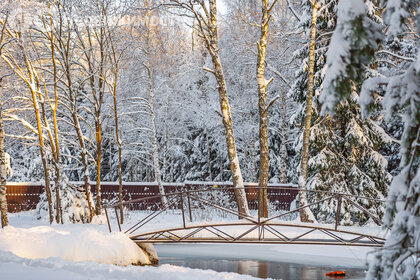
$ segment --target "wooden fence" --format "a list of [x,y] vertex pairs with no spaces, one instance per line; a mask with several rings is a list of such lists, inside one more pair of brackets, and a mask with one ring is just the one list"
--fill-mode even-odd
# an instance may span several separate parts
[[[28,182],[9,182],[7,185],[7,200],[9,212],[17,212],[35,209],[41,195],[44,191],[44,187],[42,183]],[[215,188],[220,190],[230,201],[234,201],[234,196],[232,183],[226,182],[186,182],[182,183],[162,183],[166,192],[177,192],[187,190],[196,190],[208,188]],[[276,187],[287,187],[284,189],[268,189],[268,198],[270,203],[277,209],[286,210],[290,209],[291,202],[295,199],[298,192],[295,185],[287,184],[269,184],[269,186]],[[123,182],[123,201],[158,195],[159,193],[157,182]],[[101,190],[103,203],[108,203],[117,202],[119,185],[118,182],[101,182]],[[255,183],[245,183],[248,202],[250,209],[257,209],[258,194],[256,187],[259,185]],[[133,210],[142,210],[155,208],[160,202],[160,198],[144,201],[140,204],[133,205]],[[92,195],[96,195],[96,187],[94,181],[91,184]],[[71,182],[78,186],[82,186],[84,182]]]

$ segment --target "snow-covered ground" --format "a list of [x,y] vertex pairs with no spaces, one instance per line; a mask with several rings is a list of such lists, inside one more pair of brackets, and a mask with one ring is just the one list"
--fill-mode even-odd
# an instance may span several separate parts
[[2,279],[31,279],[54,280],[58,279],[62,280],[69,279],[73,279],[77,280],[82,279],[127,279],[162,280],[171,279],[194,280],[198,279],[203,280],[218,279],[222,280],[224,279],[237,280],[255,279],[254,277],[232,273],[222,273],[209,270],[190,269],[184,267],[169,265],[164,265],[157,267],[121,266],[105,264],[99,264],[94,262],[84,261],[77,262],[64,260],[60,258],[36,259],[21,258],[9,252],[0,251],[0,268]]
[[40,226],[28,228],[17,228],[12,226],[8,226],[0,230],[0,250],[10,252],[20,257],[32,259],[49,258],[60,258],[72,261],[91,261],[106,264],[127,265],[141,263],[147,263],[148,259],[137,246],[124,233],[116,232],[111,234],[98,230],[91,226],[79,225],[64,225],[62,226]]
[[33,220],[33,211],[9,214],[9,226],[0,230],[0,263],[1,279],[137,279],[155,280],[166,279],[229,279],[233,280],[254,279],[254,277],[232,273],[224,273],[207,270],[193,269],[170,265],[162,265],[158,267],[148,266],[134,266],[128,264],[141,260],[144,256],[129,239],[128,237],[121,233],[109,233],[106,224],[81,224],[49,225],[44,221]]
[[[170,265],[162,265],[158,267],[142,267],[129,265],[143,260],[144,256],[125,234],[117,232],[117,225],[111,214],[113,233],[109,233],[106,222],[98,220],[96,224],[80,224],[50,225],[45,221],[38,221],[33,218],[33,212],[29,211],[9,215],[10,226],[0,230],[0,269],[8,274],[5,279],[27,279],[28,274],[34,279],[109,279],[113,278],[132,279],[254,279],[250,276],[231,273],[223,273],[207,270],[192,269]],[[156,247],[159,254],[171,256],[205,257],[254,260],[296,263],[312,265],[332,265],[362,268],[366,267],[366,260],[373,248],[363,247],[303,245],[213,244],[178,244],[176,245],[160,245]],[[183,220],[178,212],[169,212],[161,216],[141,229],[146,231],[162,228],[179,227]],[[127,229],[141,218],[148,214],[143,212],[132,212],[125,217],[126,222],[123,227]],[[342,229],[362,232],[372,234],[385,234],[377,227],[356,228],[342,227]],[[208,223],[222,222],[235,217],[213,216],[211,221],[206,217],[200,217],[206,219]],[[299,234],[300,230],[284,227],[285,234]],[[236,235],[244,230],[240,227],[228,229],[230,234]],[[297,223],[290,220],[290,224]]]

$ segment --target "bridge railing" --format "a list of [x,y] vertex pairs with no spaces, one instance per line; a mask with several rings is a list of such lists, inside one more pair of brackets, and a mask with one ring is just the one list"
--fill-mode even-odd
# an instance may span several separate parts
[[[313,208],[325,202],[331,202],[335,205],[334,218],[334,229],[337,230],[341,220],[351,206],[352,207],[369,218],[378,225],[382,225],[381,218],[359,203],[361,201],[373,202],[378,203],[385,203],[384,200],[343,193],[335,193],[326,191],[312,190],[304,190],[313,196],[322,198],[300,207],[292,209],[284,209],[272,207],[269,218],[263,218],[258,215],[258,210],[255,215],[247,216],[243,215],[236,210],[236,205],[234,197],[233,188],[229,188],[217,186],[212,186],[202,189],[189,189],[182,191],[173,190],[173,191],[165,194],[167,202],[164,206],[160,203],[162,196],[159,194],[151,196],[127,201],[120,203],[109,204],[104,207],[107,218],[109,229],[111,231],[110,222],[107,209],[114,209],[118,226],[121,232],[120,218],[117,210],[121,205],[129,208],[130,205],[142,203],[146,201],[151,200],[156,202],[154,209],[150,209],[150,213],[126,230],[124,231],[131,235],[146,225],[150,223],[163,213],[172,210],[177,210],[181,212],[182,218],[182,223],[181,227],[185,228],[190,224],[194,222],[194,212],[199,211],[208,211],[208,209],[216,209],[223,213],[241,218],[248,222],[253,223],[259,226],[296,214],[301,210],[307,207]],[[267,186],[268,193],[276,193],[293,194],[293,200],[298,192],[297,188],[289,186]],[[245,187],[247,193],[247,197],[252,196],[258,197],[258,192],[261,188],[257,186]],[[250,209],[258,209],[257,204]],[[348,206],[343,212],[344,204]]]

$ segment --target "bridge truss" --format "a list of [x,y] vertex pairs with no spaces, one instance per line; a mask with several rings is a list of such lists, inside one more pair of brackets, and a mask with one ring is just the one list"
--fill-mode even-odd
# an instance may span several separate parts
[[[168,202],[164,205],[159,205],[158,209],[152,212],[125,231],[134,242],[143,243],[223,243],[296,244],[319,245],[365,246],[378,247],[384,246],[385,238],[376,234],[371,234],[357,230],[353,227],[343,227],[339,226],[343,214],[341,204],[345,203],[354,207],[371,218],[376,224],[381,225],[381,220],[354,200],[358,199],[371,200],[382,202],[381,200],[347,194],[317,191],[325,198],[293,210],[284,211],[268,218],[245,216],[217,201],[211,194],[223,190],[212,188],[201,190],[190,190],[165,194]],[[335,200],[336,209],[335,216],[335,222],[331,224],[304,223],[282,220],[306,207],[312,207],[324,202]],[[154,230],[146,230],[146,225],[159,218],[161,214],[174,209],[180,210],[182,217],[179,226]],[[241,219],[218,222],[193,221],[193,212],[198,210],[202,211],[213,208]],[[118,215],[120,204],[118,203],[105,207],[109,228],[111,232],[107,209],[114,208],[120,231],[122,231]],[[159,195],[145,198],[123,202],[123,205],[142,202],[147,199],[160,199]],[[275,187],[284,190],[297,191],[293,187]],[[258,191],[259,187],[253,187],[254,191]]]

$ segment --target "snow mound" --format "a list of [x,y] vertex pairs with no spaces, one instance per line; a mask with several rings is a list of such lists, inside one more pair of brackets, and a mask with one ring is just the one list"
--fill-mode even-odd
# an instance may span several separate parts
[[115,279],[131,279],[136,280],[140,279],[149,280],[194,280],[198,279],[203,280],[245,280],[258,279],[251,276],[245,275],[241,275],[234,273],[218,272],[210,270],[205,270],[193,269],[169,265],[164,265],[157,267],[145,266],[118,266],[106,264],[98,264],[90,262],[72,262],[60,259],[40,259],[34,260],[25,258],[21,258],[11,253],[0,251],[0,271],[2,271],[2,279],[43,279],[47,280],[52,279],[72,280]]
[[27,228],[16,228],[12,226],[8,226],[0,230],[0,251],[9,251],[19,257],[31,259],[60,258],[73,261],[91,261],[104,264],[129,265],[132,264],[150,264],[149,260],[134,242],[131,241],[128,236],[120,232],[111,234],[98,231],[94,229],[80,226],[64,227],[58,227],[42,226]]

